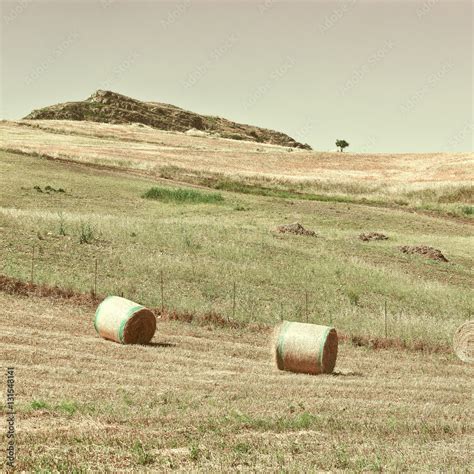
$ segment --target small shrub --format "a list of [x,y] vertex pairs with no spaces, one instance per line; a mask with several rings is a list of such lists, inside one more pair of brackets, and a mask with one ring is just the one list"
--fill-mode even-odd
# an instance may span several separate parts
[[79,240],[80,244],[89,244],[93,241],[94,237],[94,233],[91,225],[87,223],[81,223],[80,229]]
[[347,293],[347,295],[351,304],[355,306],[357,306],[359,305],[360,297],[358,293],[353,290],[348,290]]
[[48,405],[45,401],[41,400],[33,400],[31,403],[31,408],[34,410],[48,409]]
[[36,185],[35,184],[34,188],[36,191],[41,193],[43,192],[40,186]]
[[466,205],[461,208],[462,213],[466,215],[473,215],[474,213],[474,206]]
[[193,461],[197,461],[199,459],[200,455],[200,450],[199,446],[195,445],[192,445],[190,449],[190,457]]
[[233,448],[236,453],[241,454],[246,454],[250,452],[251,450],[251,445],[248,443],[238,443]]
[[72,401],[73,402],[68,401],[64,401],[59,404],[58,408],[66,413],[70,415],[72,415],[77,411],[78,407],[76,402]]
[[66,232],[64,216],[62,212],[61,212],[57,215],[59,216],[58,233],[58,234],[62,236],[66,236]]
[[220,193],[205,193],[197,190],[178,188],[153,187],[142,195],[143,198],[157,200],[164,202],[189,203],[213,203],[222,202],[224,199]]
[[144,466],[150,464],[154,462],[154,458],[153,457],[150,453],[146,451],[141,442],[142,441],[136,441],[133,446],[131,451],[135,454],[137,463]]

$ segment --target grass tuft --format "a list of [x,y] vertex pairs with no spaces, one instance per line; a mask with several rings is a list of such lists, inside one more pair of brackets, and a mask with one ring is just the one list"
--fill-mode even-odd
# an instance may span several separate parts
[[32,401],[30,405],[33,410],[40,410],[49,408],[49,406],[45,401],[41,400],[36,400],[36,399]]
[[153,187],[143,194],[142,197],[147,199],[158,200],[164,202],[187,203],[213,203],[222,202],[224,199],[220,193],[205,193],[200,191],[188,189],[179,188]]

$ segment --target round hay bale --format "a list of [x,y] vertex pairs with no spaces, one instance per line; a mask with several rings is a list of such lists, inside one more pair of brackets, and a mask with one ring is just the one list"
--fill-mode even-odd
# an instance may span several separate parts
[[150,342],[154,335],[156,328],[156,319],[154,313],[143,306],[124,298],[116,296],[108,296],[98,307],[95,314],[94,326],[100,337],[124,344],[146,344]]
[[474,321],[468,321],[463,324],[455,331],[453,339],[453,347],[456,354],[462,361],[469,363],[474,363]]
[[292,322],[284,321],[275,328],[274,341],[274,349],[277,365],[280,370],[285,370],[294,372],[311,374],[332,373],[336,363],[338,344],[338,337],[335,328],[306,323]]

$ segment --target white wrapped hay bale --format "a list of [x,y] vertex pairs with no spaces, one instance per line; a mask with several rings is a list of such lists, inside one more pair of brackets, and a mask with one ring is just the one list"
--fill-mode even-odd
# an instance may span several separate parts
[[124,344],[145,344],[151,341],[154,335],[156,328],[156,318],[152,311],[139,304],[124,298],[116,296],[108,296],[98,307],[95,314],[94,326],[100,337]]
[[337,356],[338,344],[338,338],[336,330],[331,327],[305,323],[293,322],[284,321],[275,328],[274,341],[274,349],[277,365],[280,370],[285,370],[294,372],[312,374],[331,373],[335,366]]

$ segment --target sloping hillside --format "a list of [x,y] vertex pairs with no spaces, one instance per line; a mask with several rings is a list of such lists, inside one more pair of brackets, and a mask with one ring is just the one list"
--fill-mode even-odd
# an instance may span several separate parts
[[0,149],[27,154],[116,168],[183,183],[256,194],[309,199],[325,199],[420,209],[438,210],[468,217],[473,215],[474,153],[384,154],[363,154],[318,152],[245,141],[239,141],[209,136],[198,137],[175,131],[165,131],[143,126],[64,120],[21,120],[16,122],[0,121]]
[[220,117],[207,116],[187,111],[172,105],[154,102],[144,102],[110,91],[98,90],[84,101],[62,103],[32,111],[25,119],[90,121],[117,124],[123,124],[138,123],[162,130],[186,132],[193,129],[226,138],[272,144],[295,148],[312,149],[309,145],[300,143],[283,133],[253,126],[236,123]]

